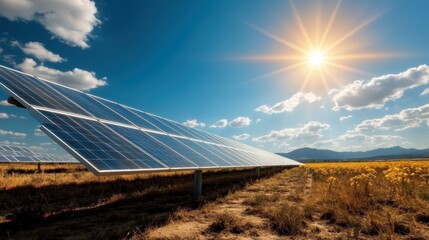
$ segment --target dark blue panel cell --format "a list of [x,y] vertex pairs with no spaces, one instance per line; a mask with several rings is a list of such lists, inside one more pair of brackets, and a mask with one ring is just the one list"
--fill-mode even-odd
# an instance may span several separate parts
[[172,129],[172,132],[169,132],[176,135],[187,137],[190,138],[194,138],[195,136],[190,134],[190,133],[177,126],[172,122],[161,118],[156,116],[150,116],[152,117],[157,121],[171,129]]
[[140,130],[136,129],[127,128],[109,124],[109,127],[113,129],[116,132],[123,136],[131,142],[139,147],[149,154],[153,156],[169,167],[174,168],[183,168],[198,167],[197,165],[184,157],[165,145],[146,133]]
[[34,162],[34,161],[31,157],[27,157],[17,156],[15,158],[17,162]]
[[[157,168],[164,168],[164,166],[137,148],[132,146],[131,144],[113,132],[100,122],[83,119],[44,111],[39,111],[46,117],[50,119],[53,123],[44,123],[43,126],[45,127],[83,157],[99,171],[108,170],[135,170]],[[62,128],[67,125],[66,131]]]
[[9,157],[2,155],[0,155],[0,162],[10,162],[10,161]]
[[[148,133],[148,134],[164,144],[168,146],[175,151],[190,160],[197,165],[201,167],[212,167],[217,166],[219,165],[215,164],[208,159],[203,155],[199,153],[194,149],[194,150],[183,143],[170,136],[166,135],[158,134],[154,134]],[[185,139],[184,139],[186,141],[190,141]]]
[[85,93],[58,85],[52,83],[46,82],[47,86],[48,85],[62,94],[75,103],[83,108],[88,112],[94,116],[98,118],[107,120],[127,124],[131,123],[125,119],[102,104],[97,101],[92,97]]
[[222,167],[232,166],[235,164],[232,164],[225,159],[220,156],[220,154],[216,154],[213,152],[209,150],[209,148],[206,143],[198,142],[186,139],[176,138],[176,140],[181,142],[183,143],[194,150],[198,152],[202,155],[209,159],[210,161],[214,162],[217,166]]
[[229,154],[221,147],[216,145],[204,143],[202,142],[195,142],[198,144],[202,146],[220,157],[231,164],[233,166],[244,166],[248,165],[244,163],[239,159],[238,159],[234,156]]
[[0,82],[16,94],[21,98],[28,103],[32,105],[45,107],[55,109],[76,113],[87,115],[85,111],[77,106],[77,105],[66,99],[53,89],[49,87],[43,82],[33,77],[14,71],[8,69],[0,66]]
[[126,108],[120,105],[119,104],[104,100],[104,99],[97,98],[95,99],[111,109],[131,122],[135,125],[139,127],[151,130],[159,131],[163,131],[154,125],[135,114]]
[[201,140],[204,141],[209,141],[200,135],[198,133],[195,129],[188,127],[172,121],[168,121],[170,125],[174,126],[175,129],[180,129],[181,132],[185,132],[183,135],[190,138],[195,139]]
[[142,118],[148,122],[162,130],[162,131],[170,134],[181,135],[181,134],[167,125],[162,122],[158,119],[153,116],[143,112],[128,108],[126,108],[130,111]]

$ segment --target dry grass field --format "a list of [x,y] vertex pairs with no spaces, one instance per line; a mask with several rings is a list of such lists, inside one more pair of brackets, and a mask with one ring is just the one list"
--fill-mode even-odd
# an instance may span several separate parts
[[152,239],[416,239],[429,239],[429,161],[387,161],[383,162],[340,163],[317,163],[278,172],[273,169],[262,169],[260,179],[256,179],[255,170],[243,170],[208,172],[203,174],[203,198],[196,200],[192,199],[193,172],[133,175],[109,177],[97,177],[78,164],[56,165],[42,165],[42,171],[38,172],[35,165],[0,165],[0,239]]
[[[164,225],[178,209],[197,209],[206,204],[221,198],[256,181],[255,170],[216,171],[203,173],[203,185],[204,197],[195,201],[192,196],[193,172],[162,173],[103,177],[98,177],[94,175],[79,164],[42,164],[40,173],[35,164],[0,164],[0,239],[126,239],[145,232],[148,227]],[[262,176],[272,175],[272,170],[267,169],[260,172]]]

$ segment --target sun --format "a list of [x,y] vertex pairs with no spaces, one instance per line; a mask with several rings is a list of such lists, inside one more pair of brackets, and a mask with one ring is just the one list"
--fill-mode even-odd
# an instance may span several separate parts
[[[255,61],[274,62],[284,66],[257,78],[255,80],[266,78],[276,75],[292,72],[296,72],[300,75],[295,75],[294,79],[299,82],[301,90],[310,87],[318,89],[322,86],[327,92],[333,87],[332,84],[341,85],[340,79],[344,79],[347,73],[363,75],[370,75],[354,67],[354,63],[372,60],[378,60],[399,55],[395,53],[385,52],[379,52],[373,49],[367,49],[368,43],[364,41],[367,36],[362,36],[356,33],[358,33],[381,15],[367,16],[360,22],[353,24],[349,23],[348,18],[350,14],[339,15],[341,2],[340,0],[335,3],[332,11],[323,11],[322,7],[328,7],[325,2],[318,8],[312,7],[303,19],[295,6],[293,1],[290,2],[295,22],[291,21],[287,21],[286,26],[287,33],[282,29],[279,31],[287,37],[282,37],[250,23],[245,22],[251,27],[278,43],[280,43],[284,50],[280,49],[274,54],[266,55],[257,55],[240,57],[240,59]],[[323,16],[324,12],[329,12],[330,14]],[[287,79],[291,79],[288,74]]]
[[322,51],[318,50],[317,50],[310,52],[310,54],[308,56],[308,63],[313,67],[321,67],[325,61],[325,55]]

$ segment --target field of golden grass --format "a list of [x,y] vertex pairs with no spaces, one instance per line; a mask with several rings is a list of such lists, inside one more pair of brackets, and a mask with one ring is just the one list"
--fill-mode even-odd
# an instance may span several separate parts
[[308,164],[302,167],[286,170],[248,186],[200,209],[181,212],[166,225],[148,230],[136,238],[159,239],[411,239],[429,239],[429,162],[425,161],[403,161],[332,163],[322,163]]
[[261,178],[257,179],[253,169],[228,171],[204,172],[203,177],[203,198],[196,200],[192,198],[193,174],[189,172],[132,175],[108,177],[97,177],[78,164],[43,164],[40,173],[35,165],[0,164],[0,238],[23,239],[54,239],[71,237],[85,239],[300,239],[429,239],[429,161],[397,161],[333,163],[315,163],[292,169],[262,169]]

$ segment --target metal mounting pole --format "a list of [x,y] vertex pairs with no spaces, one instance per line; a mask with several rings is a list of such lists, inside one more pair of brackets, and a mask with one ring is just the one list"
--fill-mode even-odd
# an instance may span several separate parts
[[199,198],[197,197],[201,197],[202,193],[202,170],[195,170],[194,173],[194,197]]
[[255,171],[256,171],[257,178],[259,179],[260,177],[260,167],[256,167]]

